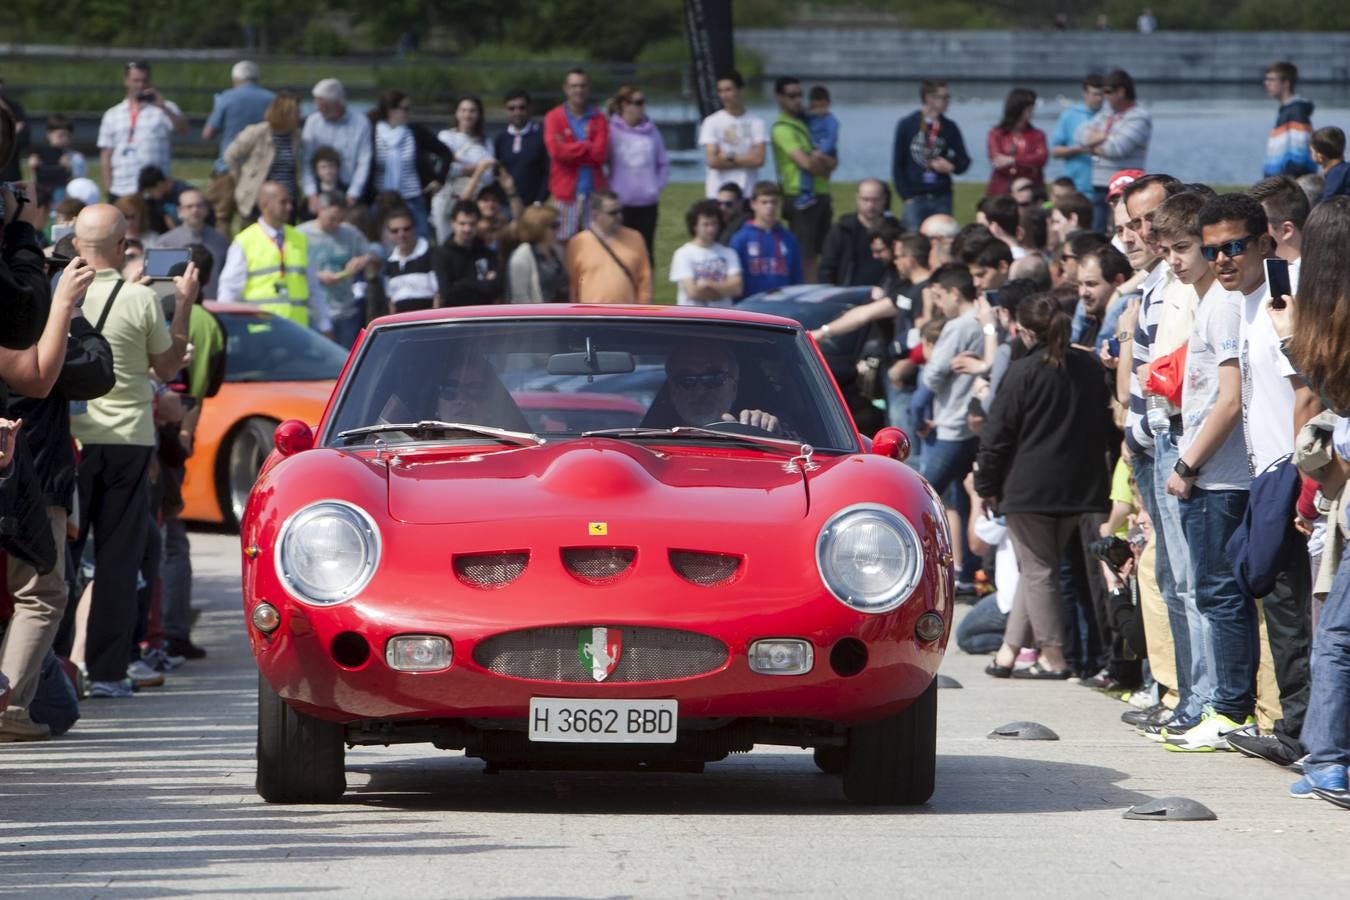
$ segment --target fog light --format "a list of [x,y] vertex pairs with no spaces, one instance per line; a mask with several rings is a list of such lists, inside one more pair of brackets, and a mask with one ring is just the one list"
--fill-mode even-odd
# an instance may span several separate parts
[[774,675],[799,675],[809,673],[813,666],[813,647],[808,641],[795,639],[772,639],[756,641],[749,647],[749,662],[751,670],[761,674]]
[[392,638],[388,641],[386,649],[386,659],[389,666],[395,670],[409,672],[421,672],[434,671],[448,668],[451,664],[453,653],[449,639],[441,636],[417,635],[407,635]]
[[278,610],[267,602],[259,602],[252,611],[251,620],[255,628],[266,634],[271,634],[279,627],[281,620]]
[[925,613],[918,618],[915,625],[915,633],[919,639],[925,642],[931,642],[939,639],[944,632],[945,624],[941,615],[931,611]]

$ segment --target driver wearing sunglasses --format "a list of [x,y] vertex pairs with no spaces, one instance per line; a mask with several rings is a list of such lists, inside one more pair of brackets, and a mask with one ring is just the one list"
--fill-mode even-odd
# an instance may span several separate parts
[[739,385],[739,366],[734,354],[722,347],[687,344],[676,349],[666,361],[667,381],[671,403],[680,420],[679,425],[699,427],[721,422],[738,422],[778,436],[781,431],[778,417],[759,409],[743,409],[733,412]]

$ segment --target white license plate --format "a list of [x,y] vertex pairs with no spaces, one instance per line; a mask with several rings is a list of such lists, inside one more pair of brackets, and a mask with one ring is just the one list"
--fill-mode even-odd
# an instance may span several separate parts
[[677,700],[605,700],[550,698],[532,698],[530,703],[528,733],[529,740],[535,742],[654,743],[674,743],[677,735]]

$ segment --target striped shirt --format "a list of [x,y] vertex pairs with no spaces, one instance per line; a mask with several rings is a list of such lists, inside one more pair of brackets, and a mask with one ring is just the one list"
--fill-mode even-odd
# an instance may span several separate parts
[[1165,288],[1173,277],[1168,263],[1160,261],[1140,285],[1142,299],[1132,345],[1130,392],[1125,431],[1125,440],[1132,452],[1152,455],[1154,451],[1154,438],[1147,420],[1145,399],[1138,375],[1139,369],[1151,361],[1152,344],[1156,336]]
[[273,131],[272,136],[274,148],[274,158],[266,177],[266,181],[274,181],[286,187],[294,197],[296,186],[295,180],[296,168],[296,158],[295,135],[291,133],[284,134]]
[[378,190],[397,192],[403,199],[416,199],[422,195],[422,188],[416,171],[414,134],[407,126],[391,127],[385,122],[378,122],[376,126],[374,168],[375,185]]
[[[171,167],[171,138],[174,131],[173,121],[164,110],[149,104],[136,104],[134,117],[132,101],[127,99],[107,110],[101,120],[97,141],[97,148],[111,150],[111,167],[110,192],[117,196],[138,194],[138,179],[141,169],[147,166],[156,166],[169,176]],[[164,105],[175,114],[181,115],[181,110],[169,100]]]
[[421,309],[430,308],[432,299],[438,294],[438,288],[434,271],[434,258],[429,241],[420,237],[411,253],[404,258],[396,248],[391,254],[385,265],[383,276],[387,298],[397,308]]

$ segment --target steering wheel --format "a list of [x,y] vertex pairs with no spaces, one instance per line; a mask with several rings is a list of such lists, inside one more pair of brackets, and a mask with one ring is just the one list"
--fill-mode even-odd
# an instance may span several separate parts
[[782,434],[773,432],[763,428],[736,421],[715,420],[700,427],[704,429],[726,433],[756,437],[782,438]]

